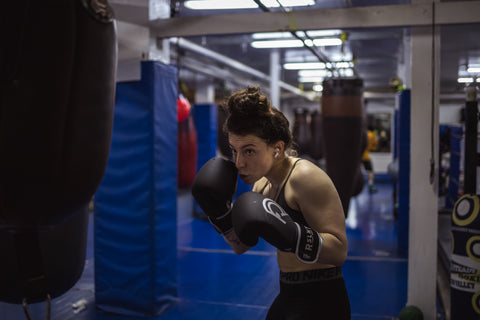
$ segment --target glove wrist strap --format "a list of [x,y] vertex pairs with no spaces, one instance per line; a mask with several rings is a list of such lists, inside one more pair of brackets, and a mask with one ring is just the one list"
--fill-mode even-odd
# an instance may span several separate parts
[[309,264],[315,263],[318,259],[323,245],[323,240],[321,236],[317,232],[311,228],[303,225],[302,226],[296,223],[298,234],[297,242],[297,246],[295,252],[298,260],[304,263]]

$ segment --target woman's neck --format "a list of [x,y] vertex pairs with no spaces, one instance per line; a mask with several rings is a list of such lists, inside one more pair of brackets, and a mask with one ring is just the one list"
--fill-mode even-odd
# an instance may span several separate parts
[[272,188],[276,189],[280,188],[280,186],[283,182],[291,167],[291,157],[286,155],[279,159],[278,159],[269,172],[266,176],[266,177],[271,185]]

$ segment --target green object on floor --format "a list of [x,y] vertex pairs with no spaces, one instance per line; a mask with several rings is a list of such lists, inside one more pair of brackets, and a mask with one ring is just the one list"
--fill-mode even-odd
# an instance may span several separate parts
[[422,311],[417,307],[415,306],[410,305],[405,307],[400,311],[399,316],[399,320],[422,320],[424,319]]

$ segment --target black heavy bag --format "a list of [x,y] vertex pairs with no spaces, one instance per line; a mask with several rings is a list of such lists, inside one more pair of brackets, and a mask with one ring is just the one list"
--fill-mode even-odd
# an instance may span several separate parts
[[35,302],[57,297],[71,288],[82,275],[85,259],[88,218],[87,207],[101,180],[106,166],[111,140],[115,86],[116,56],[116,37],[112,11],[105,0],[52,0],[46,1],[19,0],[2,2],[0,9],[2,48],[0,52],[0,171],[0,300],[8,303]]
[[308,116],[308,110],[301,108],[297,108],[294,113],[293,136],[294,140],[297,145],[298,149],[298,153],[300,156],[305,155],[309,155],[310,153],[311,134],[310,127],[308,121],[307,114]]
[[363,128],[361,137],[360,160],[354,181],[353,190],[351,196],[354,197],[358,196],[362,191],[365,183],[365,181],[362,170],[361,165],[362,167],[362,163],[361,159],[364,151],[367,148],[368,144],[368,136],[367,132],[365,128]]
[[323,158],[324,153],[323,150],[323,144],[322,121],[322,117],[319,111],[317,109],[311,113],[310,118],[311,141],[310,144],[310,153],[311,157],[317,160]]
[[358,178],[362,149],[363,109],[363,80],[356,78],[331,78],[323,81],[323,92],[321,100],[321,104],[323,120],[322,126],[323,130],[325,158],[326,160],[326,171],[334,183],[341,199],[345,215],[347,217],[351,195],[355,193],[355,182]]

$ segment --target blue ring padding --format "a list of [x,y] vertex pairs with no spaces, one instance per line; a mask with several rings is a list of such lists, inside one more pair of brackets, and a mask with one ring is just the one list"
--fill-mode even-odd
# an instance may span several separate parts
[[161,315],[173,304],[177,296],[177,230],[176,226],[177,194],[177,121],[176,110],[177,88],[177,69],[157,62],[145,61],[141,63],[141,81],[118,83],[117,87],[111,150],[104,178],[95,196],[94,232],[95,264],[95,297],[97,308],[106,312],[131,316],[152,317]]

